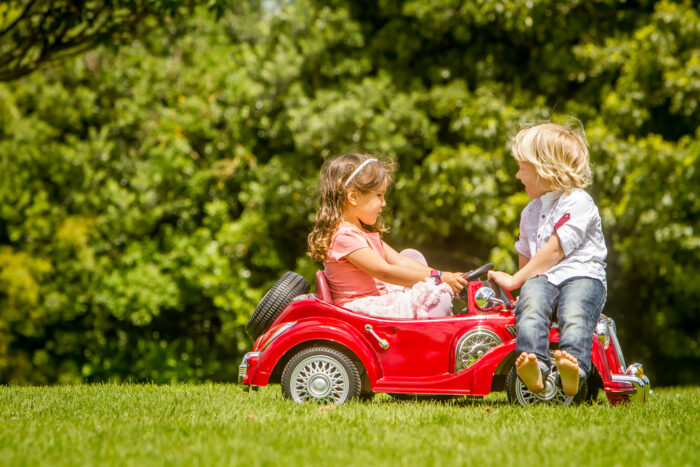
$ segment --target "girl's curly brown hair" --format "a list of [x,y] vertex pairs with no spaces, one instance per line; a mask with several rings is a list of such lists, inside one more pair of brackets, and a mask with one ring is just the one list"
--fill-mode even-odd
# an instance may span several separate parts
[[[387,184],[391,183],[395,165],[392,161],[373,161],[369,163],[358,172],[346,186],[346,182],[351,175],[364,161],[375,157],[365,154],[348,153],[328,161],[322,165],[318,198],[319,204],[315,219],[315,224],[307,239],[309,256],[316,261],[324,263],[334,231],[342,219],[344,204],[347,198],[348,191],[353,189],[362,193],[366,193],[378,189],[386,179]],[[380,216],[374,226],[362,225],[368,230],[372,232],[384,233],[388,230]]]

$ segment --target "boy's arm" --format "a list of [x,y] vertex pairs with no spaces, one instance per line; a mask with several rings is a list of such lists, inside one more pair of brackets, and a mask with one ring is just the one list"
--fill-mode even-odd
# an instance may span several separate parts
[[499,271],[490,271],[488,277],[495,282],[501,287],[507,290],[511,290],[519,288],[531,277],[544,273],[558,263],[564,258],[564,253],[558,236],[555,232],[550,238],[548,242],[529,260],[521,254],[519,262],[521,267],[518,272],[512,275]]
[[527,265],[530,260],[530,258],[521,254],[519,256],[519,266],[518,268],[519,270],[523,268]]

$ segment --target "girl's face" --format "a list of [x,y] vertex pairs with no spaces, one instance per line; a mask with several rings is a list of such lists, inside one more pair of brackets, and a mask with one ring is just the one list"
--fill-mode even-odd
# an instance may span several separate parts
[[356,219],[367,225],[375,225],[383,209],[386,205],[384,196],[388,185],[386,179],[377,189],[365,193],[361,193],[354,191],[349,193],[346,214],[347,220],[352,221]]
[[524,162],[518,161],[519,166],[519,170],[516,174],[516,176],[523,184],[530,199],[535,199],[540,197],[544,194],[551,190],[544,181],[537,174],[534,165],[528,162]]

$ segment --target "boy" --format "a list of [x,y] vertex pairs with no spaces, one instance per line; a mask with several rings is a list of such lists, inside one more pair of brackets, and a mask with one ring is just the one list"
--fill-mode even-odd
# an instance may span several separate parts
[[543,390],[543,379],[550,370],[549,329],[554,312],[558,313],[560,336],[559,350],[553,352],[564,394],[574,396],[591,370],[592,337],[606,298],[605,260],[607,253],[598,210],[592,199],[583,189],[591,183],[588,149],[583,135],[564,126],[549,123],[522,129],[511,142],[512,154],[520,166],[516,177],[522,182],[531,201],[521,213],[520,234],[515,246],[519,254],[519,271],[513,275],[498,271],[489,271],[489,278],[508,290],[522,287],[515,313],[517,333],[516,346],[516,369],[520,378],[530,391],[537,393]]

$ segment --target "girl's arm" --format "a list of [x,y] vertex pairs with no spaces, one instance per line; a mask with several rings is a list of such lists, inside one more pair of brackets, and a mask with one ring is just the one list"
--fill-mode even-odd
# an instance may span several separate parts
[[544,273],[557,264],[564,258],[564,253],[558,236],[555,231],[544,246],[529,260],[525,257],[521,255],[519,261],[521,267],[518,272],[512,275],[499,271],[489,271],[488,278],[494,281],[501,287],[507,290],[511,290],[519,288],[531,277]]
[[[385,257],[388,263],[404,267],[417,269],[421,271],[426,271],[428,277],[433,268],[412,259],[399,253],[386,243],[383,242]],[[449,285],[455,293],[459,292],[467,283],[466,279],[462,278],[462,273],[443,271],[441,273],[441,280]]]
[[422,271],[426,271],[429,277],[431,269],[430,267],[412,259],[399,253],[385,242],[382,242],[386,260],[390,264],[391,264],[417,269]]
[[[349,262],[363,271],[382,281],[402,286],[411,286],[430,277],[430,268],[419,263],[420,268],[412,267],[408,267],[398,264],[391,264],[383,259],[379,254],[367,247],[356,250],[346,256]],[[460,291],[467,282],[464,278],[457,274],[444,272],[442,278],[452,289],[456,293]]]

